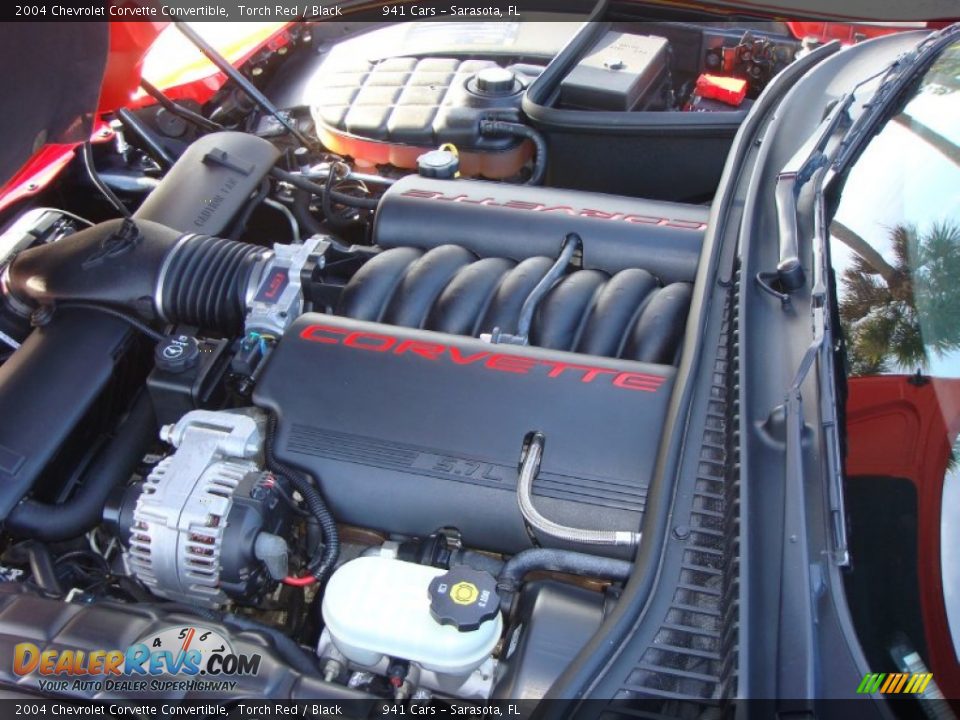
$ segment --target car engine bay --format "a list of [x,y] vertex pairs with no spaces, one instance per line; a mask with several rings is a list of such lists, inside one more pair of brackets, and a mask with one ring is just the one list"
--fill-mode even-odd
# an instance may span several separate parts
[[[207,104],[171,99],[145,83],[155,102],[116,112],[104,141],[89,145],[56,189],[10,218],[0,236],[0,423],[1,614],[30,613],[48,641],[117,646],[177,617],[192,617],[230,632],[235,650],[248,645],[270,654],[271,672],[240,680],[243,695],[466,699],[541,698],[612,610],[630,574],[684,344],[712,197],[736,130],[768,81],[807,49],[775,23],[480,23],[292,26],[285,44],[256,54]],[[306,678],[294,690],[276,679],[285,671]],[[62,598],[71,603],[70,624],[57,619]]]

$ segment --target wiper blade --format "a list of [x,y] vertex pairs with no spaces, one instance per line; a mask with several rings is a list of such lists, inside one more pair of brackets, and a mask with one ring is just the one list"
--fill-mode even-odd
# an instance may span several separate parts
[[865,140],[872,137],[873,133],[884,120],[891,104],[928,64],[948,45],[960,38],[960,25],[955,24],[931,35],[910,51],[905,53],[881,73],[859,83],[854,92],[865,84],[882,75],[882,79],[869,102],[865,104],[863,112],[844,137],[834,163],[834,172],[843,172],[858,155],[859,150]]

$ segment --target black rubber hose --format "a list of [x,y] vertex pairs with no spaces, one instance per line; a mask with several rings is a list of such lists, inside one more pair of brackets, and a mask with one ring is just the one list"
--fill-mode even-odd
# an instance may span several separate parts
[[56,573],[55,566],[49,548],[43,543],[30,541],[23,549],[27,556],[31,574],[34,583],[43,593],[52,597],[62,597],[64,592]]
[[145,79],[141,79],[140,86],[164,108],[169,112],[176,115],[202,129],[209,131],[222,131],[226,129],[223,126],[171,100],[161,91],[150,83]]
[[624,581],[628,579],[633,569],[633,563],[623,560],[601,557],[574,551],[546,548],[534,548],[519,552],[507,561],[498,577],[498,588],[508,592],[515,592],[522,583],[525,576],[534,571],[548,571],[620,581]]
[[532,185],[538,185],[542,184],[546,175],[547,161],[547,146],[544,136],[536,130],[524,124],[499,120],[481,120],[480,125],[481,134],[488,135],[509,135],[531,140],[535,147],[534,164],[531,176],[525,184]]
[[72,498],[62,504],[50,504],[28,499],[23,501],[12,510],[5,523],[5,528],[14,535],[46,542],[58,542],[79,536],[100,523],[104,506],[111,491],[120,484],[129,480],[157,431],[153,407],[148,394],[142,392],[125,418],[121,421],[114,437],[98,455],[84,475],[82,486]]
[[450,566],[461,565],[465,565],[474,569],[487,572],[496,578],[502,571],[504,566],[504,561],[496,557],[483,553],[467,550],[458,550],[452,556]]
[[121,108],[116,113],[121,123],[139,137],[152,157],[164,168],[170,168],[176,160],[163,145],[161,140],[139,118],[126,108]]
[[[334,227],[344,228],[349,226],[356,217],[352,212],[348,212],[342,215],[334,211],[332,199],[334,191],[334,183],[337,182],[337,168],[346,167],[339,163],[334,163],[331,167],[326,179],[324,186],[324,192],[321,199],[324,216],[327,222],[331,223]],[[349,173],[349,168],[346,168],[346,172]]]
[[92,146],[89,141],[83,144],[81,153],[84,166],[90,180],[106,199],[117,211],[123,217],[130,218],[132,213],[103,181],[100,177],[94,164]]
[[[270,172],[274,177],[298,188],[318,196],[323,197],[326,191],[324,187],[298,174],[285,171],[279,168],[273,167]],[[339,192],[331,189],[329,196],[331,200],[340,204],[360,209],[375,210],[380,202],[374,198],[362,198]]]
[[301,228],[301,234],[304,236],[325,235],[326,231],[322,224],[314,216],[310,211],[310,203],[313,196],[311,192],[300,188],[295,188],[293,195],[292,211]]
[[239,332],[243,326],[248,292],[252,274],[268,252],[258,246],[215,237],[195,236],[180,244],[170,255],[161,289],[162,310],[167,319],[203,327],[211,327],[230,332]]
[[250,219],[255,211],[269,196],[271,187],[269,178],[264,178],[261,182],[257,190],[249,200],[244,208],[234,220],[231,228],[226,238],[236,242],[246,229]]
[[577,252],[582,252],[583,243],[581,237],[576,233],[569,233],[564,238],[558,258],[529,294],[522,304],[517,325],[517,335],[525,339],[529,338],[534,315],[539,305],[567,269]]
[[323,583],[334,569],[340,550],[340,542],[335,520],[329,511],[317,487],[308,479],[299,472],[285,465],[276,458],[273,448],[276,430],[276,414],[271,414],[268,420],[265,442],[265,460],[268,469],[299,492],[311,514],[318,520],[324,539],[324,551],[319,561],[311,563],[310,571],[319,584]]

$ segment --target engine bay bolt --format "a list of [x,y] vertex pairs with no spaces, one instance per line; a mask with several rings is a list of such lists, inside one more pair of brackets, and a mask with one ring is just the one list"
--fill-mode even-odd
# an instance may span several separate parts
[[618,58],[612,58],[604,61],[604,65],[607,69],[615,71],[623,70],[626,66],[626,63],[622,60]]
[[688,539],[691,533],[690,528],[684,525],[679,525],[673,528],[673,534],[676,539],[680,540],[684,540]]
[[324,663],[323,670],[323,675],[324,681],[329,683],[334,682],[344,669],[344,664],[335,659],[331,658]]

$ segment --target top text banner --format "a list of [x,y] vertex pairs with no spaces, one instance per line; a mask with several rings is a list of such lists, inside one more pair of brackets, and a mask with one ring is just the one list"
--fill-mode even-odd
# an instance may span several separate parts
[[0,7],[0,21],[130,21],[159,22],[182,21],[193,22],[216,21],[220,22],[259,21],[333,21],[340,20],[378,22],[441,20],[521,21],[526,20],[569,20],[573,17],[587,18],[595,4],[589,0],[433,0],[409,2],[375,2],[351,0],[336,2],[329,0],[272,0],[268,2],[253,0],[227,1],[213,0],[25,0]]
[[[573,17],[587,17],[598,3],[588,0],[419,0],[383,2],[364,0],[263,0],[25,0],[0,6],[0,21],[191,21],[251,21],[342,20],[379,22],[383,21],[476,20],[480,21],[569,20]],[[606,4],[642,16],[645,8],[673,8],[687,11],[708,10],[726,12],[732,16],[839,21],[844,20],[883,22],[902,21],[947,21],[960,19],[960,4],[954,0],[825,0],[613,0]]]

